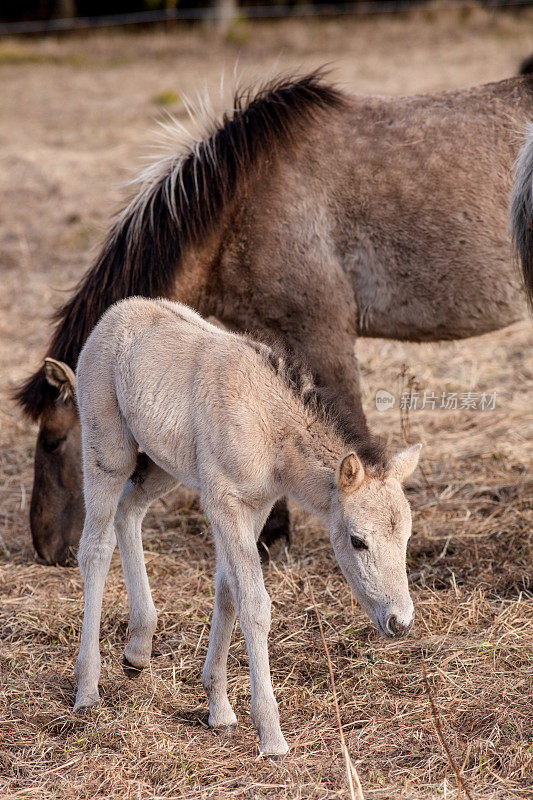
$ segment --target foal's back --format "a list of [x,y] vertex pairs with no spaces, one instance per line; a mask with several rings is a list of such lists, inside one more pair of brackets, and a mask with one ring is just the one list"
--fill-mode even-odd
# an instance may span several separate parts
[[[221,329],[205,321],[187,306],[163,299],[154,300],[137,297],[121,301],[109,309],[92,332],[80,356],[77,372],[77,395],[84,436],[89,447],[105,447],[107,453],[114,448],[139,447],[161,467],[193,488],[201,487],[197,461],[210,459],[215,452],[219,461],[235,464],[243,459],[242,436],[236,435],[236,428],[245,428],[257,444],[257,406],[261,392],[257,390],[272,378],[260,354],[262,345],[253,345],[244,337]],[[239,451],[235,452],[236,442],[240,442]]]

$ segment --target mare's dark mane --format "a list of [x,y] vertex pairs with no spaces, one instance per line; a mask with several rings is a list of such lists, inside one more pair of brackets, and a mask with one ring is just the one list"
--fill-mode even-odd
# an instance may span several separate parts
[[[47,354],[75,368],[79,354],[89,334],[105,310],[113,303],[128,296],[171,297],[183,254],[187,247],[196,244],[213,231],[225,208],[230,206],[251,177],[283,151],[296,143],[298,137],[320,112],[342,107],[345,102],[343,95],[325,82],[320,71],[303,77],[278,80],[270,83],[257,92],[244,92],[235,96],[232,114],[225,115],[212,133],[182,155],[163,160],[156,174],[115,222],[96,261],[79,283],[72,296],[54,315],[56,324]],[[57,391],[47,383],[42,367],[15,391],[14,397],[27,415],[36,420],[57,395]]]

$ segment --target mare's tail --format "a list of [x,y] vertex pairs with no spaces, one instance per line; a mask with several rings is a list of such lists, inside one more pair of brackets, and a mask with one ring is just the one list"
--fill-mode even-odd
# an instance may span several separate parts
[[533,124],[528,130],[526,140],[516,162],[516,173],[511,200],[511,231],[513,244],[521,262],[524,284],[528,303],[533,312]]

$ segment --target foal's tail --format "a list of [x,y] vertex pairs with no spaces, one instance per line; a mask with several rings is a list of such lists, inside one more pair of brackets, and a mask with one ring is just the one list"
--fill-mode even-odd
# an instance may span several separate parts
[[533,312],[533,124],[528,128],[526,140],[516,162],[516,175],[511,200],[511,229],[513,244],[521,261],[524,282],[528,303]]

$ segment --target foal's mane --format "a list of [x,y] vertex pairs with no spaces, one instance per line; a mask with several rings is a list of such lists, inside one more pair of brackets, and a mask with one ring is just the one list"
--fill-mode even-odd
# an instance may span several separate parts
[[345,444],[346,452],[355,451],[363,463],[376,477],[384,477],[389,466],[389,458],[384,442],[369,431],[364,415],[357,416],[356,410],[343,394],[330,387],[317,385],[312,373],[304,359],[274,336],[268,338],[268,344],[264,343],[265,333],[261,332],[262,343],[252,336],[247,337],[248,342],[265,360],[267,364],[282,381],[291,393],[296,396],[310,412],[336,433]]
[[[344,96],[325,81],[320,70],[302,77],[278,78],[254,92],[249,90],[235,94],[232,112],[225,114],[208,135],[181,153],[161,160],[147,172],[139,192],[114,223],[94,264],[83,277],[70,298],[54,315],[56,325],[46,354],[75,368],[79,354],[89,334],[105,310],[116,301],[134,295],[156,298],[171,296],[186,247],[197,244],[214,230],[224,211],[233,204],[238,192],[244,189],[247,181],[262,168],[270,168],[275,157],[297,143],[297,139],[320,113],[342,107],[345,103]],[[57,395],[57,391],[47,383],[42,367],[15,391],[14,397],[27,415],[36,420]]]

